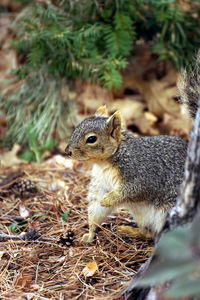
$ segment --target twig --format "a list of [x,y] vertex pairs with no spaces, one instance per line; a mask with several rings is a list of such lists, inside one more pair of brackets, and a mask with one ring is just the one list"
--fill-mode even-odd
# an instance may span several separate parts
[[0,232],[0,242],[5,242],[10,240],[14,240],[33,241],[56,241],[56,238],[53,238],[41,237],[41,234],[33,229],[31,229],[26,233],[18,235],[10,235],[5,233],[1,231]]
[[0,216],[0,219],[8,220],[15,221],[23,221],[24,219],[24,217],[12,215],[7,215],[5,216]]

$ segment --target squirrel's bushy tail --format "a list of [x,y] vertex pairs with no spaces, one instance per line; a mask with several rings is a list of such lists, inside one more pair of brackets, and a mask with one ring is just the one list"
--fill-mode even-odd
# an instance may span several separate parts
[[199,51],[197,56],[196,63],[194,70],[190,73],[188,72],[184,72],[181,77],[178,83],[178,86],[180,94],[181,99],[181,103],[185,104],[187,108],[187,110],[192,118],[195,118],[195,116],[198,106],[198,101],[200,101],[200,51]]

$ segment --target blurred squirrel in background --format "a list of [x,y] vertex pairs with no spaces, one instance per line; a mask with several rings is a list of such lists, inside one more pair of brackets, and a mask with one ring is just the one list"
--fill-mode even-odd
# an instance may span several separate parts
[[[118,111],[109,117],[105,106],[101,106],[97,111],[95,115],[82,121],[74,130],[65,151],[68,157],[83,161],[89,160],[94,163],[92,173],[88,196],[89,204],[88,211],[89,233],[83,235],[83,242],[91,242],[94,238],[96,226],[100,225],[105,219],[109,215],[117,208],[121,207],[129,210],[141,231],[141,234],[155,238],[161,229],[165,220],[167,214],[175,204],[181,182],[183,181],[185,163],[187,152],[187,142],[179,137],[171,136],[152,136],[137,138],[124,128],[120,112]],[[179,83],[179,87],[181,98],[181,102],[185,104],[187,110],[193,119],[196,113],[198,100],[200,93],[200,52],[197,61],[197,65],[193,73],[183,75]]]

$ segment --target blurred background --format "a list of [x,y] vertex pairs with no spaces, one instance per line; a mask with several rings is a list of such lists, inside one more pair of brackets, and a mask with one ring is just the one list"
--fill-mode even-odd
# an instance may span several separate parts
[[2,149],[8,149],[17,144],[22,159],[33,161],[43,158],[44,151],[59,148],[63,151],[62,141],[65,144],[74,126],[88,115],[93,114],[100,105],[106,104],[110,113],[120,108],[124,117],[127,128],[137,135],[149,135],[170,134],[188,138],[188,134],[191,128],[191,122],[184,114],[181,106],[178,102],[179,97],[176,85],[181,68],[191,68],[200,43],[200,35],[199,24],[200,6],[199,1],[193,0],[133,0],[84,0],[80,1],[76,0],[63,1],[43,0],[32,1],[22,0],[2,0],[0,6],[0,134]]

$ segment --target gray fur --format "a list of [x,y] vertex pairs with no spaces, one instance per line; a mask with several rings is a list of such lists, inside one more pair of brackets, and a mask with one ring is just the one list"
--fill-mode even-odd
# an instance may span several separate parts
[[196,60],[196,64],[194,69],[192,70],[194,71],[189,73],[185,72],[183,73],[178,83],[178,86],[180,94],[181,99],[180,100],[181,103],[185,104],[187,110],[192,118],[194,118],[198,107],[198,101],[200,101],[200,49],[199,51]]
[[127,131],[123,131],[123,140],[115,154],[110,159],[111,164],[115,165],[120,174],[125,195],[129,195],[131,201],[147,201],[153,204],[154,207],[168,209],[174,205],[176,199],[180,184],[182,182],[184,174],[184,168],[187,150],[187,142],[181,138],[170,136],[159,136],[136,138]]
[[84,120],[76,126],[73,132],[72,133],[68,146],[70,146],[74,144],[76,144],[88,133],[93,132],[97,133],[102,131],[104,129],[105,125],[105,123],[108,118],[100,117],[96,117],[92,116],[94,117],[90,117]]

